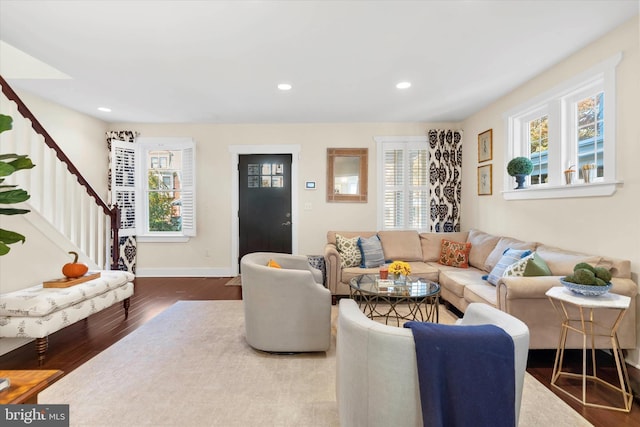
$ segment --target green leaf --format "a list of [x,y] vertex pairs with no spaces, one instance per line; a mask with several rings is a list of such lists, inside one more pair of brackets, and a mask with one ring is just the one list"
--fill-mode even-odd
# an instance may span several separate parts
[[10,248],[6,245],[4,243],[0,242],[0,256],[6,255],[10,250]]
[[3,115],[5,114],[0,114],[0,133],[4,132],[4,131],[12,129],[12,122],[13,120],[11,116]]
[[30,212],[30,210],[25,209],[5,208],[0,208],[0,215],[14,215],[25,214]]
[[18,233],[2,229],[0,229],[0,242],[3,242],[5,244],[11,244],[15,243],[20,242],[24,243],[26,240],[25,236],[22,235]]
[[[17,185],[0,185],[0,189],[7,188],[17,188]],[[0,183],[1,183],[5,180],[0,179]]]
[[0,176],[8,176],[12,174],[15,170],[15,167],[8,163],[0,161]]
[[24,190],[20,189],[15,189],[17,190],[12,190],[0,192],[0,203],[5,204],[13,204],[22,202],[28,200],[30,197],[28,193]]
[[16,172],[17,170],[30,169],[34,167],[36,167],[28,157],[20,157],[15,160],[9,163],[15,168]]
[[15,153],[7,153],[3,154],[0,154],[0,160],[15,159],[27,157],[27,155],[19,155]]

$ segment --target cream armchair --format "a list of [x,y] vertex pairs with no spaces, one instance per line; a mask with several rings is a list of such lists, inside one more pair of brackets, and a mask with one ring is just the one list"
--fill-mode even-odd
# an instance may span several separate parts
[[[244,255],[241,261],[241,271],[242,289],[244,304],[246,341],[255,349],[271,352],[302,352],[325,351],[329,349],[331,340],[331,292],[322,285],[322,273],[310,266],[307,257],[277,253],[257,252]],[[266,265],[273,259],[282,268],[274,268]]]
[[[336,388],[340,425],[354,427],[361,426],[374,427],[378,426],[415,427],[423,425],[415,346],[412,330],[390,326],[373,321],[364,315],[354,300],[342,299],[339,304],[336,353],[337,359],[337,376]],[[508,314],[482,303],[472,303],[458,323],[463,327],[467,325],[492,324],[499,326],[512,336],[514,343],[515,407],[516,423],[519,416],[529,344],[529,330],[523,322]]]

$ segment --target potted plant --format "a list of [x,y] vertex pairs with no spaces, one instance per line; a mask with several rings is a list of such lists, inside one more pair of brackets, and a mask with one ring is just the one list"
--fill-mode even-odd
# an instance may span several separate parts
[[529,158],[525,157],[516,157],[509,162],[507,166],[507,171],[510,176],[514,176],[518,185],[515,189],[521,189],[526,188],[524,184],[526,178],[533,170],[533,164]]
[[566,184],[572,184],[575,172],[574,168],[575,166],[574,165],[570,165],[564,172],[565,180]]
[[[0,205],[11,205],[26,201],[30,197],[26,191],[17,187],[16,185],[10,185],[4,184],[5,177],[10,175],[19,170],[34,168],[33,162],[25,155],[11,154],[0,154]],[[0,228],[0,256],[7,254],[10,251],[9,244],[20,242],[24,243],[26,239],[22,234]],[[12,129],[12,117],[6,115],[0,114],[0,133]],[[29,212],[29,210],[10,207],[5,208],[0,206],[0,215],[21,215]]]

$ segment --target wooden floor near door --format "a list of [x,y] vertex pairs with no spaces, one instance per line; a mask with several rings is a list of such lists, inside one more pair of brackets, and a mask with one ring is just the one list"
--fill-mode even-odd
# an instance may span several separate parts
[[[174,303],[181,300],[241,300],[241,286],[224,286],[229,278],[137,278],[135,282],[136,290],[132,298],[129,319],[125,322],[121,306],[115,305],[91,316],[85,321],[78,322],[51,335],[49,341],[49,348],[44,365],[39,368],[33,342],[0,357],[0,370],[9,369],[58,369],[68,373],[148,321]],[[636,397],[630,414],[603,409],[586,408],[559,392],[553,391],[596,427],[623,426],[640,426],[640,403]],[[530,351],[527,371],[549,388],[555,351],[549,350]],[[599,370],[611,376],[615,371],[611,366],[611,358],[605,352],[598,352]],[[640,371],[629,366],[629,372],[637,394],[640,384]],[[579,368],[581,364],[580,352],[571,351],[567,357],[573,367]],[[593,390],[596,399],[606,400],[611,391],[600,386]]]

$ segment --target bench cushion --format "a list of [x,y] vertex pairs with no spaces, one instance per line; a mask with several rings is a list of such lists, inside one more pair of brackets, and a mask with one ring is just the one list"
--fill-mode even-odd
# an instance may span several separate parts
[[100,271],[102,277],[66,288],[43,288],[42,283],[25,289],[4,294],[0,294],[0,316],[41,317],[66,308],[76,304],[116,289],[134,280],[135,276],[129,272],[121,271]]

